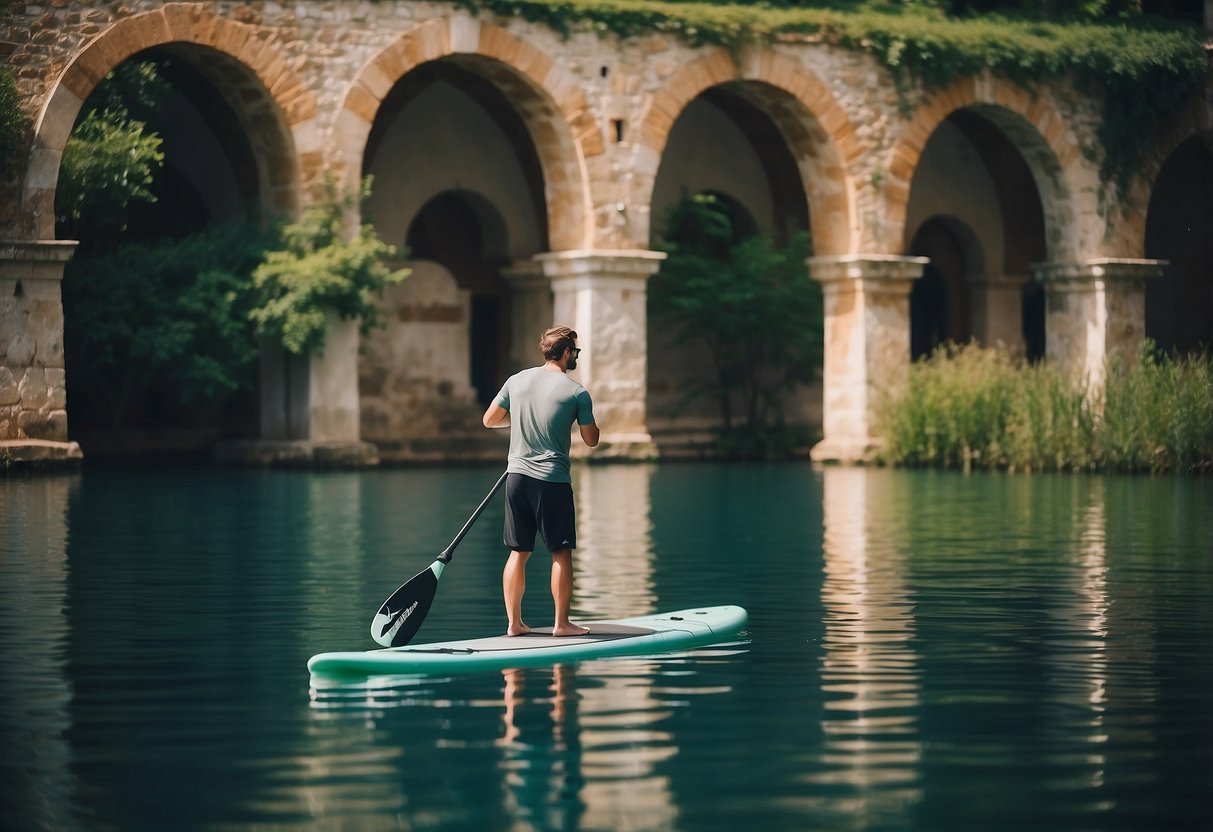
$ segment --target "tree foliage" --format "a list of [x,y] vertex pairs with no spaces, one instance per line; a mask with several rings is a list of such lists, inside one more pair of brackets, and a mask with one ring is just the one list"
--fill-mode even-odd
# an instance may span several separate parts
[[339,195],[331,178],[326,184],[327,199],[307,209],[300,221],[282,229],[281,247],[270,251],[252,275],[258,303],[250,313],[260,335],[272,338],[297,355],[320,350],[324,345],[326,311],[331,310],[346,319],[360,319],[362,331],[367,332],[379,321],[373,296],[406,278],[408,270],[392,270],[382,261],[399,256],[397,249],[379,239],[372,225],[362,224],[347,242],[343,235],[347,213],[370,195],[371,179],[366,178],[359,194]]
[[80,240],[86,251],[97,247],[126,229],[129,209],[132,203],[140,201],[153,203],[157,201],[156,181],[165,160],[160,135],[146,131],[147,123],[133,114],[153,111],[166,88],[153,61],[127,62],[109,73],[88,99],[65,147],[56,194],[56,212],[60,235]]
[[823,323],[820,288],[809,276],[806,263],[809,247],[808,234],[798,234],[786,248],[776,247],[768,237],[756,235],[737,240],[729,211],[716,196],[704,194],[682,200],[668,214],[661,247],[669,256],[649,284],[650,313],[654,322],[679,334],[684,341],[702,343],[711,355],[716,377],[694,391],[714,398],[727,435],[739,427],[752,436],[784,421],[783,398],[796,385],[811,382],[821,368]]
[[[71,394],[87,404],[87,421],[112,427],[154,421],[158,417],[187,422],[190,409],[217,410],[235,392],[252,387],[257,344],[248,313],[252,301],[251,276],[269,241],[267,233],[252,225],[217,225],[182,239],[130,244],[99,254],[85,254],[70,261],[63,286],[66,326],[65,347]],[[159,414],[147,414],[148,403],[154,402]]]

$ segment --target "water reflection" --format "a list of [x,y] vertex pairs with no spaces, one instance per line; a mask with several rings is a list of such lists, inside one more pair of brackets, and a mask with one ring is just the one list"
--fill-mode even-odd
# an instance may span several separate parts
[[[684,655],[588,662],[573,668],[333,683],[306,675],[306,658],[323,650],[369,646],[368,615],[398,583],[429,564],[496,478],[496,471],[474,468],[347,473],[87,470],[78,478],[0,479],[0,783],[0,828],[75,829],[707,829],[711,828],[968,830],[981,828],[1212,829],[1213,665],[1213,481],[1196,479],[971,475],[770,465],[581,468],[584,594],[574,599],[582,614],[609,616],[706,603],[739,603],[750,609],[752,643],[700,649]],[[501,625],[499,502],[464,541],[424,629],[425,641],[492,632]]]
[[579,548],[575,554],[576,576],[574,606],[582,616],[592,618],[620,618],[656,612],[652,559],[651,484],[653,465],[617,465],[603,467],[578,466],[574,471],[577,499]]
[[[500,783],[500,799],[486,804],[506,813],[511,829],[675,829],[681,811],[666,766],[682,753],[673,727],[676,713],[695,706],[696,700],[730,695],[733,686],[703,683],[700,664],[731,660],[745,646],[741,643],[703,648],[676,655],[595,661],[575,666],[517,669],[450,677],[384,676],[355,680],[313,677],[310,690],[311,742],[316,754],[309,762],[309,802],[329,818],[348,816],[350,812],[407,807],[413,812],[450,812],[445,800],[423,799],[419,783],[436,776],[435,762],[444,751],[461,751],[459,770],[439,773],[442,778],[468,779],[467,789],[488,782]],[[496,714],[495,732],[480,714]],[[476,755],[491,749],[496,753],[475,763]],[[497,773],[472,774],[490,765]]]
[[0,822],[13,828],[69,829],[75,791],[71,768],[74,753],[66,740],[73,687],[67,672],[66,646],[72,636],[67,616],[67,508],[69,495],[79,484],[79,476],[51,476],[28,480],[0,477],[0,644],[3,648],[4,672],[0,672],[0,743],[0,782]]
[[824,579],[821,591],[825,613],[821,683],[825,712],[821,725],[825,736],[820,759],[821,769],[806,776],[809,782],[834,788],[834,810],[860,812],[868,824],[893,820],[922,797],[918,769],[922,751],[917,722],[920,691],[919,659],[913,647],[915,635],[914,605],[907,592],[905,554],[896,546],[900,538],[890,524],[891,480],[860,469],[828,468],[823,471],[824,534],[823,539]]

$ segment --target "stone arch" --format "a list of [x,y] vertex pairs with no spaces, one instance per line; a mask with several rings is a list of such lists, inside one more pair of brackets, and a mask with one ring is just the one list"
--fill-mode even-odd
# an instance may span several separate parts
[[1111,252],[1114,256],[1129,258],[1143,258],[1147,243],[1147,216],[1156,185],[1164,167],[1178,149],[1191,139],[1197,139],[1213,152],[1213,126],[1207,122],[1211,110],[1197,97],[1183,109],[1165,138],[1145,153],[1135,173],[1128,182],[1126,191],[1119,203],[1121,209],[1118,213],[1115,239],[1110,242],[1119,242],[1119,247]]
[[654,94],[641,119],[637,170],[649,184],[644,198],[650,201],[657,168],[675,122],[689,103],[710,87],[733,82],[743,82],[742,94],[752,100],[771,117],[784,136],[799,167],[810,210],[815,255],[838,255],[852,252],[858,237],[858,222],[846,167],[863,156],[867,149],[844,110],[821,79],[795,61],[769,49],[755,49],[743,55],[739,65],[727,49],[715,49],[683,67]]
[[359,72],[348,89],[337,119],[336,147],[347,178],[359,176],[364,151],[374,120],[385,97],[402,77],[422,63],[447,58],[491,81],[517,106],[533,140],[543,173],[547,202],[549,242],[553,251],[590,248],[593,238],[593,216],[584,159],[603,153],[606,147],[596,117],[579,85],[550,56],[501,28],[463,16],[433,19],[413,28],[376,54]]
[[65,69],[37,117],[30,165],[23,186],[24,210],[34,218],[33,233],[40,239],[54,238],[54,199],[63,151],[82,105],[106,74],[131,56],[152,47],[180,44],[208,49],[208,61],[198,68],[222,87],[234,84],[253,93],[230,103],[244,118],[257,163],[264,203],[286,213],[298,207],[299,164],[319,166],[318,132],[314,126],[316,104],[310,92],[277,51],[256,36],[253,27],[228,21],[193,3],[170,3],[160,9],[122,19],[97,36]]
[[1060,113],[1047,101],[1006,80],[987,75],[962,78],[936,94],[916,110],[887,154],[882,192],[885,224],[883,238],[877,242],[891,251],[899,250],[903,238],[913,174],[932,134],[949,115],[960,109],[973,110],[995,124],[1019,150],[1032,174],[1040,193],[1046,228],[1046,243],[1050,260],[1077,259],[1081,246],[1075,221],[1074,194],[1080,190],[1071,181],[1082,155],[1078,138]]

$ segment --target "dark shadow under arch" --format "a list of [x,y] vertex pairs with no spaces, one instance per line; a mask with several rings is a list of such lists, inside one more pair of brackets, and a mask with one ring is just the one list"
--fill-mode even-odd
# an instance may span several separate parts
[[1163,349],[1184,353],[1213,349],[1213,153],[1205,140],[1194,137],[1184,142],[1168,157],[1157,178],[1148,209],[1145,240],[1145,257],[1167,261],[1163,277],[1146,283],[1145,332]]

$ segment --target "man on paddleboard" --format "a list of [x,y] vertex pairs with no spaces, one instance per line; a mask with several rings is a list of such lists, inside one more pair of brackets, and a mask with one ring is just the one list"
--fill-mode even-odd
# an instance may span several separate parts
[[545,331],[539,345],[546,363],[519,372],[508,379],[482,417],[483,424],[488,428],[510,427],[510,443],[507,469],[504,543],[511,551],[502,575],[509,636],[523,635],[531,629],[522,620],[521,605],[525,587],[525,570],[538,530],[552,555],[551,587],[555,608],[554,636],[584,635],[589,630],[571,623],[568,618],[573,586],[572,551],[576,546],[576,526],[569,457],[572,424],[577,423],[582,440],[591,448],[597,445],[601,434],[593,416],[591,396],[584,386],[566,375],[576,367],[580,350],[576,346],[577,332],[562,325]]

